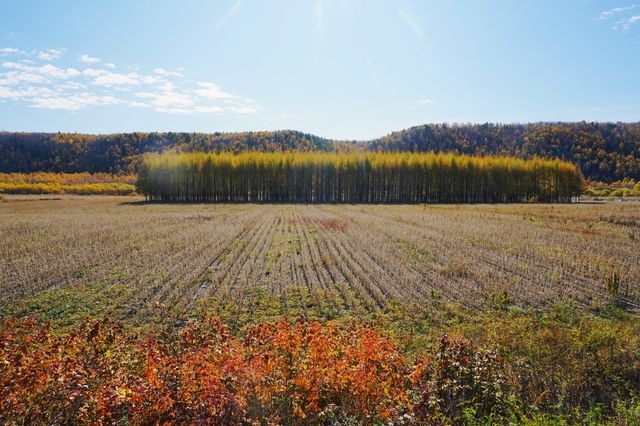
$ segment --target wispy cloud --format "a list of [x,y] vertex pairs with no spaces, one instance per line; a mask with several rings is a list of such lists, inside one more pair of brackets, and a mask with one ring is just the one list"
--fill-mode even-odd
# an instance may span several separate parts
[[236,97],[224,91],[220,87],[213,83],[203,82],[197,82],[199,88],[193,91],[199,96],[209,99],[232,99]]
[[81,75],[79,70],[72,68],[68,68],[64,69],[48,64],[37,66],[29,65],[22,62],[10,62],[8,61],[1,64],[2,69],[9,70],[4,72],[0,72],[0,85],[17,85],[24,82],[31,83],[46,83],[55,80],[64,80]]
[[402,8],[398,9],[399,14],[402,19],[407,25],[419,38],[424,39],[424,34],[422,28],[412,16]]
[[46,96],[34,97],[32,100],[32,106],[38,108],[56,110],[78,111],[90,106],[101,106],[121,104],[121,101],[114,97],[108,95],[100,96],[89,92],[85,92],[70,96]]
[[428,98],[418,99],[414,104],[405,107],[405,110],[409,111],[413,111],[422,110],[426,107],[432,104],[432,100]]
[[92,57],[86,54],[83,54],[78,56],[78,60],[83,63],[88,64],[93,64],[101,62],[101,59],[94,57]]
[[[151,109],[161,113],[198,115],[205,114],[247,114],[254,113],[262,109],[256,101],[229,93],[213,82],[207,81],[195,81],[186,79],[182,67],[172,71],[159,66],[149,73],[145,73],[136,67],[126,67],[130,72],[116,72],[113,64],[107,63],[102,66],[96,65],[97,61],[87,61],[87,59],[98,59],[85,55],[77,55],[78,65],[74,67],[59,67],[53,65],[36,53],[31,55],[36,59],[6,60],[0,63],[0,101],[9,101],[21,103],[36,108],[71,111],[78,111],[91,107],[114,106]],[[2,48],[0,55],[25,54],[22,50],[15,48]]]
[[36,53],[36,57],[41,60],[50,61],[57,59],[64,53],[65,49],[49,49],[44,51],[40,51]]
[[151,76],[146,76],[135,73],[116,73],[108,70],[95,68],[88,68],[83,71],[83,75],[92,78],[91,84],[102,86],[127,85],[139,85],[143,83],[145,79],[152,79],[148,81],[151,83],[158,81]]
[[154,73],[158,74],[158,75],[167,77],[168,76],[172,76],[181,77],[185,76],[182,73],[183,69],[181,68],[176,71],[170,71],[165,69],[161,67],[158,67],[154,69]]
[[627,31],[637,24],[640,23],[640,15],[635,15],[630,17],[629,17],[619,21],[615,23],[614,29],[621,29],[625,31]]
[[600,13],[598,17],[599,20],[606,20],[616,15],[621,13],[632,9],[635,8],[635,5],[628,5],[630,6],[617,7],[606,10]]
[[7,56],[14,55],[21,55],[25,53],[24,51],[20,50],[21,49],[6,47],[8,48],[0,48],[0,58]]
[[239,9],[243,2],[243,0],[235,0],[231,7],[224,16],[219,22],[217,28],[220,29],[222,28],[232,19]]

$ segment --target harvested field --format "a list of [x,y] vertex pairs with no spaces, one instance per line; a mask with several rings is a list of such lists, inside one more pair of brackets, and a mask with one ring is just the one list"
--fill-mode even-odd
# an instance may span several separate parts
[[48,200],[35,196],[8,196],[0,205],[0,290],[0,313],[22,315],[37,314],[47,318],[69,322],[84,316],[108,315],[142,325],[154,319],[161,303],[175,315],[232,309],[238,315],[258,316],[301,313],[328,319],[346,313],[381,311],[392,301],[407,305],[424,305],[442,300],[474,309],[500,304],[543,308],[565,300],[587,308],[610,302],[613,296],[606,283],[614,276],[620,277],[616,301],[631,312],[640,310],[640,204],[634,203],[535,205],[256,205],[246,204],[216,205],[144,204],[131,197],[62,197]]

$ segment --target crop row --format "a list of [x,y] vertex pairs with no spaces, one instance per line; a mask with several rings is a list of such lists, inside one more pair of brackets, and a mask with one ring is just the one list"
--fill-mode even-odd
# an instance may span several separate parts
[[[392,301],[408,305],[423,305],[444,300],[475,309],[495,303],[542,307],[569,301],[585,307],[616,301],[635,311],[640,301],[640,262],[637,247],[640,231],[637,205],[403,206],[321,205],[166,205],[130,204],[126,198],[69,198],[47,201],[26,197],[0,203],[0,231],[6,244],[0,246],[0,312],[25,314],[34,313],[55,319],[104,314],[144,324],[153,320],[160,304],[177,315],[210,311],[227,312],[235,318],[300,313],[328,317],[350,312],[374,312],[385,308]],[[614,292],[609,284],[614,276],[617,284]]]

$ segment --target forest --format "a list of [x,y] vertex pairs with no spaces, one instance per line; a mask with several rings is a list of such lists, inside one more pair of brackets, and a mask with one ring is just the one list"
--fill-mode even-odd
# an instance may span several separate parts
[[431,124],[413,127],[372,141],[366,144],[368,149],[390,151],[440,151],[479,155],[492,154],[514,156],[524,158],[542,157],[547,158],[559,158],[574,163],[580,168],[587,179],[596,181],[609,182],[630,178],[640,179],[640,123],[560,123],[501,124]]
[[137,173],[144,153],[170,150],[178,152],[229,152],[238,153],[246,150],[271,152],[292,150],[303,151],[378,151],[447,152],[472,155],[497,155],[524,158],[557,158],[576,164],[588,180],[609,183],[627,178],[640,179],[640,123],[557,123],[502,124],[430,124],[414,127],[369,141],[336,141],[296,131],[274,131],[227,133],[125,133],[108,135],[27,133],[0,133],[0,173],[48,171],[73,173],[80,172],[122,174]]
[[331,142],[319,137],[294,131],[282,131],[266,132],[214,133],[210,134],[198,133],[144,133],[140,132],[103,135],[59,133],[54,134],[38,133],[0,133],[0,172],[8,173],[55,172],[75,173],[86,172],[94,173],[127,174],[136,172],[143,154],[149,152],[161,152],[168,149],[180,151],[223,151],[228,152],[297,150],[304,151],[327,150],[333,149]]
[[507,202],[569,202],[583,192],[584,180],[579,170],[572,164],[558,160],[533,159],[529,160],[495,156],[477,157],[464,155],[425,153],[304,153],[287,151],[279,153],[262,153],[250,152],[239,154],[188,153],[178,154],[148,155],[143,162],[140,172],[138,186],[148,200],[191,202],[272,202],[295,203],[421,203],[444,202],[448,203]]

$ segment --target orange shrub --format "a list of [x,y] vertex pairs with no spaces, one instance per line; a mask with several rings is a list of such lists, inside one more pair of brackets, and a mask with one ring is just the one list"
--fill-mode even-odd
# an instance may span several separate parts
[[347,328],[313,322],[262,324],[250,326],[244,337],[235,336],[217,319],[207,318],[189,323],[180,333],[169,330],[143,339],[123,330],[121,323],[84,322],[63,333],[55,333],[49,325],[32,320],[4,320],[0,325],[0,424],[232,424],[444,424],[551,424],[546,416],[534,421],[539,414],[558,414],[556,424],[608,424],[604,415],[621,420],[610,424],[637,424],[640,413],[635,391],[640,383],[636,327],[607,326],[599,320],[588,328],[573,324],[563,327],[548,317],[543,323],[532,319],[516,320],[487,333],[499,332],[490,348],[479,346],[464,338],[451,338],[445,334],[411,369],[396,346],[369,326],[358,325]]
[[315,424],[324,420],[343,418],[368,422],[392,418],[408,409],[407,382],[403,357],[395,346],[370,328],[359,327],[349,333],[330,324],[280,322],[275,325],[259,325],[252,328],[244,339],[231,336],[224,325],[212,318],[192,323],[179,336],[161,335],[138,342],[118,325],[84,323],[65,335],[54,334],[49,325],[30,320],[3,322],[0,338],[0,422],[32,423],[46,418],[55,423],[111,423],[126,419],[134,424],[179,423],[233,424],[265,419],[284,424]]

